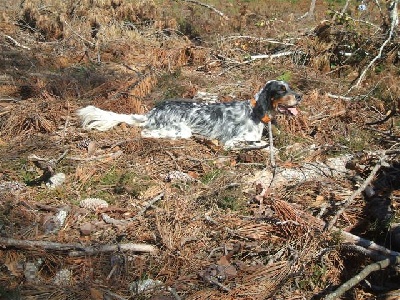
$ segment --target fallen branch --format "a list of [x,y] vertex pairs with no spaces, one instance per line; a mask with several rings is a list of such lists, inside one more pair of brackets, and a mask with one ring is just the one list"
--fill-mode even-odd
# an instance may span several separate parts
[[242,62],[236,64],[229,67],[218,74],[218,76],[220,76],[232,69],[238,67],[245,65],[250,64],[256,60],[261,59],[270,59],[279,58],[279,57],[292,55],[295,52],[293,51],[285,51],[287,52],[282,52],[274,54],[268,55],[269,54],[261,55],[257,55],[251,56],[249,60]]
[[268,55],[269,54],[261,55],[255,55],[250,57],[252,61],[253,60],[260,59],[265,59],[270,58],[268,59],[278,58],[284,56],[288,56],[293,54],[295,52],[293,51],[284,51],[286,52],[282,52],[274,54]]
[[272,127],[272,123],[270,120],[268,123],[269,145],[270,149],[270,162],[272,167],[274,168],[276,167],[276,163],[274,153],[273,138]]
[[72,26],[70,26],[65,20],[64,23],[69,29],[74,34],[81,39],[84,43],[88,44],[91,48],[95,48],[96,44],[88,40],[82,36],[78,33],[73,30]]
[[381,270],[387,268],[388,266],[400,263],[400,256],[394,256],[396,257],[391,257],[371,264],[367,266],[360,272],[349,280],[340,286],[337,290],[332,293],[327,295],[324,299],[329,300],[337,299],[343,295],[346,292],[352,288],[363,280],[373,272]]
[[36,156],[38,155],[32,154],[28,156],[28,160],[32,162],[36,167],[43,171],[43,174],[37,179],[32,182],[38,183],[45,182],[49,180],[54,174],[55,176],[55,170],[57,165],[61,160],[65,158],[69,151],[67,148],[58,158],[54,159],[48,159],[41,157]]
[[374,242],[355,235],[345,231],[341,231],[340,234],[341,238],[343,238],[345,242],[357,245],[362,247],[368,250],[372,251],[377,255],[384,255],[385,257],[392,256],[400,256],[400,253],[396,251],[391,250],[387,248],[377,244]]
[[123,151],[119,150],[118,151],[97,156],[87,158],[75,157],[69,156],[68,159],[78,161],[90,161],[106,159],[108,158],[113,159],[117,158],[123,154]]
[[195,0],[180,0],[182,1],[197,4],[197,5],[205,7],[213,11],[219,15],[226,20],[229,20],[229,18],[223,13],[212,6]]
[[256,39],[257,41],[270,43],[271,44],[276,44],[288,46],[293,46],[296,44],[284,42],[278,41],[273,39],[256,37],[245,35],[236,35],[238,36],[233,35],[235,36],[231,36],[224,38],[222,38],[221,41],[227,40],[242,39]]
[[348,101],[353,100],[353,97],[349,97],[345,96],[337,95],[329,93],[327,93],[327,96],[331,98],[344,100]]
[[12,43],[13,45],[27,50],[31,50],[32,49],[28,47],[23,45],[10,36],[8,35],[4,35],[6,39]]
[[367,125],[379,125],[385,123],[387,121],[396,114],[396,108],[394,105],[394,108],[388,111],[383,119],[377,121],[371,122],[364,123]]
[[381,58],[382,56],[383,51],[386,46],[391,40],[393,36],[394,32],[397,27],[399,21],[398,18],[398,1],[400,0],[394,0],[391,4],[392,7],[388,10],[390,11],[391,24],[388,37],[387,38],[382,44],[377,55],[376,55],[364,69],[354,85],[349,89],[347,93],[348,93],[355,88],[358,87],[363,80],[366,75],[367,72],[377,60]]
[[358,195],[360,195],[371,182],[374,178],[376,174],[385,162],[386,155],[383,155],[379,160],[378,162],[372,170],[370,174],[360,187],[346,200],[341,208],[330,221],[326,227],[325,230],[331,230],[332,228],[335,224],[340,216],[345,211]]
[[40,248],[44,250],[63,251],[70,251],[68,256],[72,256],[95,255],[101,253],[120,251],[145,252],[150,253],[154,253],[158,250],[154,246],[147,244],[142,244],[130,243],[111,245],[85,246],[81,244],[73,244],[75,243],[68,244],[46,241],[22,240],[15,239],[9,238],[0,238],[0,247],[7,248],[30,249],[35,249]]

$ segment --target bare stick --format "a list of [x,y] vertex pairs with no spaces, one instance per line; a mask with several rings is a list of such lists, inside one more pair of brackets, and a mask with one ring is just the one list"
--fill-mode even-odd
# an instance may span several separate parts
[[268,59],[278,58],[284,56],[288,56],[293,54],[295,52],[291,51],[284,51],[286,52],[282,52],[274,54],[268,55],[269,54],[261,55],[257,55],[251,56],[251,60],[261,59],[265,59],[270,58]]
[[374,242],[355,235],[348,232],[342,231],[340,234],[344,241],[353,244],[360,246],[366,249],[374,252],[377,254],[387,256],[385,257],[392,256],[400,256],[400,253],[396,251],[391,250],[385,247],[379,245]]
[[302,18],[308,17],[310,18],[314,16],[315,7],[316,3],[316,0],[311,0],[309,11],[300,17],[299,19],[304,19]]
[[276,163],[274,154],[273,137],[272,128],[272,124],[270,120],[268,123],[269,145],[270,149],[270,162],[272,167],[274,168],[276,167]]
[[354,99],[353,97],[349,97],[345,96],[337,95],[329,93],[327,93],[327,96],[331,98],[344,100],[349,101]]
[[347,93],[348,93],[355,88],[358,87],[363,80],[366,75],[367,72],[376,61],[382,57],[383,50],[390,41],[392,39],[393,33],[398,24],[399,20],[398,19],[398,1],[400,0],[394,0],[391,5],[392,7],[390,8],[391,26],[389,32],[388,38],[384,41],[379,50],[378,54],[374,57],[363,71],[359,77],[354,85],[349,89]]
[[293,46],[296,44],[284,42],[278,41],[273,39],[256,37],[245,35],[236,35],[238,36],[233,35],[225,38],[222,38],[221,41],[227,40],[242,39],[255,39],[261,42],[267,42],[267,43],[283,45],[289,46]]
[[362,281],[364,279],[373,272],[384,269],[391,265],[400,263],[400,256],[396,256],[379,261],[371,264],[365,267],[362,271],[340,286],[337,290],[332,293],[327,295],[323,300],[332,300],[337,299],[343,295],[346,292]]
[[374,178],[376,174],[379,170],[384,162],[385,157],[387,156],[383,155],[375,166],[372,170],[370,174],[360,187],[346,200],[342,207],[335,215],[328,224],[326,228],[325,229],[330,231],[337,221],[339,217],[347,208],[354,200],[359,194],[361,194]]
[[175,289],[170,287],[165,288],[167,289],[176,300],[181,300],[181,298],[177,293]]
[[[116,298],[114,299],[121,300],[127,300],[127,298],[121,296],[108,290],[105,290],[104,293],[105,294],[103,299]],[[105,296],[110,296],[108,297]]]
[[84,42],[88,44],[93,48],[96,46],[95,43],[92,42],[88,40],[82,36],[78,33],[74,31],[72,27],[65,21],[64,20],[64,24],[68,26],[67,27],[71,30],[71,32],[74,34],[78,37]]
[[342,14],[346,12],[347,9],[350,2],[350,0],[347,0],[345,4],[342,9]]
[[11,36],[7,35],[5,35],[5,38],[9,41],[14,45],[21,48],[28,50],[30,50],[32,49],[28,47],[21,44],[13,38]]
[[219,15],[223,18],[227,20],[229,19],[226,15],[212,6],[195,0],[180,0],[182,1],[196,4],[207,8],[213,11]]
[[75,243],[68,244],[46,241],[25,240],[21,240],[10,238],[0,238],[0,247],[8,248],[12,247],[20,249],[33,249],[40,248],[45,250],[62,251],[72,251],[68,254],[71,256],[94,255],[99,253],[114,252],[119,250],[124,251],[143,252],[154,253],[158,250],[154,246],[147,244],[125,243],[127,244],[111,245],[87,246],[80,244],[73,244]]
[[137,215],[137,216],[141,216],[142,215],[152,206],[157,202],[163,198],[164,196],[164,192],[161,193],[148,202],[148,203],[145,207],[141,209]]
[[93,157],[85,158],[75,157],[69,156],[71,157],[67,157],[67,159],[78,161],[89,161],[100,160],[109,158],[113,159],[117,158],[123,154],[123,151],[119,150],[118,151],[111,153],[109,153]]
[[284,56],[288,56],[294,53],[293,51],[285,51],[287,52],[282,52],[275,54],[270,55],[266,54],[260,55],[255,55],[250,57],[250,60],[238,63],[229,67],[218,74],[218,76],[220,76],[232,69],[238,67],[245,65],[250,64],[254,61],[260,59],[271,59],[278,58]]
[[394,107],[394,108],[388,111],[383,119],[377,121],[364,123],[367,125],[377,125],[385,123],[387,121],[396,114],[397,110],[396,112],[396,107]]

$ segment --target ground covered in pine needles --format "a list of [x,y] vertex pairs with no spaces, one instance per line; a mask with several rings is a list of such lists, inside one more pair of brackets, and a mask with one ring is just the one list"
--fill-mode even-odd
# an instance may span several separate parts
[[[370,2],[366,13],[351,3],[346,14],[340,13],[345,3],[334,1],[317,1],[314,16],[302,16],[309,10],[309,1],[203,1],[140,1],[118,0],[94,1],[28,0],[17,3],[6,0],[0,16],[0,294],[4,299],[322,299],[375,261],[397,256],[400,249],[398,204],[400,197],[399,131],[400,63],[398,34],[394,34],[361,82],[356,84],[387,38],[391,22],[385,6]],[[76,116],[76,110],[89,104],[122,113],[145,113],[165,98],[216,99],[223,102],[250,98],[270,79],[284,80],[304,96],[296,118],[278,116],[273,131],[274,136],[276,167],[270,165],[270,150],[230,151],[200,138],[185,140],[143,139],[139,129],[122,124],[109,132],[84,131]],[[399,293],[399,269],[393,265],[369,275],[349,290],[342,299],[395,299]],[[377,248],[354,241],[357,237],[376,242]]]

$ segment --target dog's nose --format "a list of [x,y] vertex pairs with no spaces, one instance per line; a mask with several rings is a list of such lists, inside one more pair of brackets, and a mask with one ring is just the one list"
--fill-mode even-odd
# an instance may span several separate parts
[[302,99],[302,95],[298,94],[297,93],[295,97],[297,102],[300,102]]

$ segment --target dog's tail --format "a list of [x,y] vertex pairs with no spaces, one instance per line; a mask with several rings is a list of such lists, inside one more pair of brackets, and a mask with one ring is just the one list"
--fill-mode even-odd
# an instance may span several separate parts
[[109,111],[102,110],[94,106],[88,106],[78,110],[77,115],[81,118],[83,128],[88,129],[96,129],[100,131],[106,131],[117,125],[121,123],[127,123],[128,125],[139,126],[144,126],[144,124],[147,119],[147,117],[143,115],[129,114],[131,115],[124,114],[120,114]]

